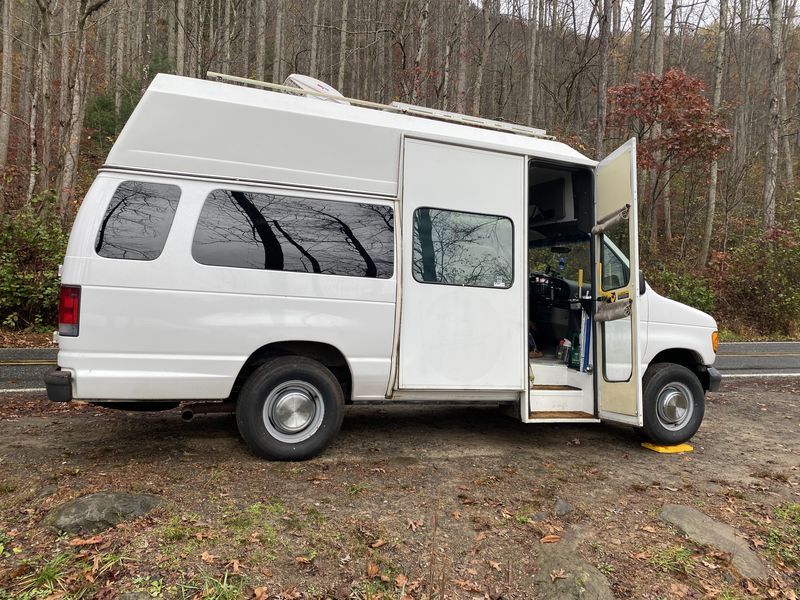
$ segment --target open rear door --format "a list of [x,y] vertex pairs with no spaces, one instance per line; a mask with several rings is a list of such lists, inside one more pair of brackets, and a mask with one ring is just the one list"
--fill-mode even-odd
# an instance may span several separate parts
[[636,174],[636,139],[631,139],[607,157],[596,167],[595,178],[596,212],[597,224],[593,230],[597,292],[598,300],[595,313],[595,332],[597,343],[597,364],[595,370],[598,388],[599,415],[601,419],[642,426],[641,366],[639,342],[639,313],[638,240]]

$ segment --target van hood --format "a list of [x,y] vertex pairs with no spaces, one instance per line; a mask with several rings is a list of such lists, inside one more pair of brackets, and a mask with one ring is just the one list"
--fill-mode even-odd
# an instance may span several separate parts
[[652,323],[679,324],[683,325],[707,328],[713,330],[717,330],[717,324],[715,320],[711,315],[692,307],[660,295],[648,285],[648,293],[652,294],[649,300],[649,321]]

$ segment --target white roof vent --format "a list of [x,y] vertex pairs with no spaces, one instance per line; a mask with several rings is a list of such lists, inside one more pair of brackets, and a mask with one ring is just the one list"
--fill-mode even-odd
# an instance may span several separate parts
[[321,93],[337,97],[335,98],[317,97],[321,100],[332,101],[344,104],[350,104],[343,95],[336,89],[324,82],[309,76],[300,74],[290,74],[283,83],[284,86],[297,88],[301,90]]

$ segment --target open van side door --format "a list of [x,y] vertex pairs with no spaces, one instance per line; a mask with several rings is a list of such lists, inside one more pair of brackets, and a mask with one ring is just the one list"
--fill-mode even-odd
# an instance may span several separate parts
[[639,286],[636,159],[636,138],[628,141],[598,164],[595,171],[595,193],[596,225],[593,230],[597,301],[595,305],[594,321],[597,344],[597,361],[595,375],[597,383],[599,416],[603,419],[639,426],[643,424],[642,407],[641,366],[639,339]]

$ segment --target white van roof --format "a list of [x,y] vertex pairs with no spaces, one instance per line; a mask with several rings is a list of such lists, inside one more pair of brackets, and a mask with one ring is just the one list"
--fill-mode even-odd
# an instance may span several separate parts
[[393,197],[397,195],[400,166],[401,139],[403,135],[590,166],[597,164],[564,143],[435,120],[210,81],[160,74],[153,80],[111,149],[104,168],[112,168],[329,189]]

